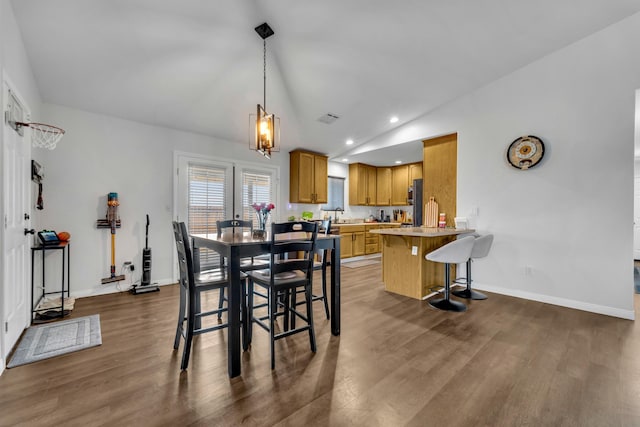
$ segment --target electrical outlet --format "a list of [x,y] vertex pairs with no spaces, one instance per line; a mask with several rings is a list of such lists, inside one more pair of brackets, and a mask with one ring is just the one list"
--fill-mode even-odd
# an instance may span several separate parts
[[415,256],[419,255],[418,254],[418,247],[416,246],[412,246],[411,254]]

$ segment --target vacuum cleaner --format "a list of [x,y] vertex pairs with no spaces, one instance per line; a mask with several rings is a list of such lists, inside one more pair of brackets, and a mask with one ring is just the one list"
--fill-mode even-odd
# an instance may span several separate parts
[[159,291],[159,287],[156,285],[151,285],[151,267],[152,263],[151,252],[148,242],[149,227],[150,223],[148,213],[146,216],[145,245],[143,250],[142,259],[142,276],[140,286],[133,286],[131,290],[134,295],[145,293]]

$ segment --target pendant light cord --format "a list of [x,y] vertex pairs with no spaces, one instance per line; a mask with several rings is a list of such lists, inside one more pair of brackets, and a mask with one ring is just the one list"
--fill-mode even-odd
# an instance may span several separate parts
[[266,107],[266,40],[267,39],[263,40],[263,100],[264,108],[265,114],[267,110]]

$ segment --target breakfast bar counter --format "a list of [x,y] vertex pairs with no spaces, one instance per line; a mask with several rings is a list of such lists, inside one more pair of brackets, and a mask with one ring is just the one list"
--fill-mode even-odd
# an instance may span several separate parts
[[[398,228],[371,230],[371,233],[379,234],[383,236],[382,249],[382,265],[383,281],[387,291],[418,299],[423,299],[431,293],[431,288],[442,286],[444,278],[444,264],[427,261],[425,255],[438,248],[456,239],[457,235],[475,233],[473,229],[411,227],[407,228]],[[451,277],[455,277],[455,266],[451,266]]]

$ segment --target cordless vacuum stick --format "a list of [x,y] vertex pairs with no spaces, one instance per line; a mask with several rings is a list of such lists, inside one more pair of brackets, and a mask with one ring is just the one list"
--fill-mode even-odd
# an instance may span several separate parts
[[118,218],[118,213],[117,209],[119,205],[118,194],[114,192],[108,194],[108,199],[107,222],[109,223],[111,231],[111,256],[110,277],[101,279],[102,284],[110,283],[124,280],[126,276],[122,275],[116,276],[115,255],[115,245],[116,225]]
[[148,244],[148,237],[150,221],[149,220],[149,216],[147,213],[146,218],[145,244],[145,248],[143,249],[142,260],[142,275],[141,282],[140,286],[135,286],[130,290],[134,294],[138,294],[159,291],[159,287],[156,285],[151,286],[151,266],[152,262],[151,255],[151,249]]

